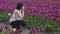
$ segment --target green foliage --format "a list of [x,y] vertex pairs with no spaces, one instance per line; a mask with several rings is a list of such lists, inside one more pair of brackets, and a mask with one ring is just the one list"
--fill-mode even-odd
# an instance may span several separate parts
[[[38,15],[34,17],[30,16],[25,16],[24,19],[27,23],[26,22],[27,27],[34,27],[39,28],[37,27],[42,28],[49,28],[47,29],[51,28],[50,29],[55,31],[60,31],[60,25],[60,24],[57,24],[53,21],[49,19],[45,19],[44,15],[39,15],[41,16]],[[5,21],[9,21],[10,16],[9,16],[7,12],[0,12],[0,20]],[[42,20],[39,20],[40,19]],[[59,30],[58,30],[58,29],[59,29]]]
[[5,29],[1,32],[0,33],[1,34],[9,34],[9,31]]
[[[36,16],[32,18],[31,16],[27,16],[29,17],[25,16],[24,19],[24,20],[28,21],[28,24],[26,25],[30,25],[27,27],[33,27],[40,28],[44,28],[47,29],[45,28],[50,29],[53,31],[60,31],[60,29],[59,30],[56,28],[60,28],[60,25],[60,24],[56,24],[55,22],[50,19],[45,19],[44,15],[40,15],[42,16]],[[37,19],[38,17],[38,20],[35,20]],[[40,19],[41,17],[41,20],[39,20]]]
[[6,22],[4,21],[9,21],[10,15],[9,17],[8,12],[0,12],[0,20]]

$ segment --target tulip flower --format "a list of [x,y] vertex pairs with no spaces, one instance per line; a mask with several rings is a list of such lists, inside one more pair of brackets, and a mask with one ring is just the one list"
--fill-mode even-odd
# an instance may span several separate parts
[[8,29],[9,26],[7,25],[2,26],[5,28],[3,29]]
[[33,28],[33,31],[36,32],[36,28]]
[[11,31],[9,34],[13,34]]
[[42,28],[41,31],[44,32],[44,28]]
[[41,29],[39,28],[36,30],[39,32],[41,32]]
[[8,22],[6,22],[5,25],[8,25]]
[[34,33],[33,32],[33,29],[31,27],[30,29],[30,34]]
[[0,32],[2,32],[2,28],[3,29],[0,25]]
[[33,28],[33,34],[36,34],[36,28]]

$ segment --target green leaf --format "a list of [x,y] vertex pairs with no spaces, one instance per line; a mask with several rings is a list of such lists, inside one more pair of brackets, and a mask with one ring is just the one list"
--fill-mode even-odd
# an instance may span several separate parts
[[0,20],[5,21],[9,21],[10,16],[9,16],[7,12],[1,12],[0,15]]
[[5,29],[2,31],[2,34],[9,34],[9,31]]

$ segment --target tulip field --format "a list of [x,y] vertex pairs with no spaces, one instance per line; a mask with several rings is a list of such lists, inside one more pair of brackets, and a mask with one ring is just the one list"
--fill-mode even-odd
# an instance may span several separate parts
[[[26,23],[26,26],[29,31],[29,34],[41,34],[39,33],[43,32],[41,33],[46,32],[49,34],[48,32],[54,32],[51,34],[60,34],[60,1],[49,1],[45,0],[47,1],[35,0],[0,0],[0,22],[3,22],[4,24],[5,25],[1,25],[0,28],[0,34],[13,34],[10,32],[9,25],[9,20],[11,15],[9,14],[13,12],[16,7],[16,6],[18,2],[22,2],[24,4],[25,10],[25,14],[24,19]],[[21,34],[19,32],[16,34]]]

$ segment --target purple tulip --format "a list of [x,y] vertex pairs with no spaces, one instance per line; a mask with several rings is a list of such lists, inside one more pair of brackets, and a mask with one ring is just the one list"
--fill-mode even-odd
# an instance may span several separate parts
[[13,34],[11,31],[9,34]]
[[[47,2],[41,2],[40,0],[36,1],[38,0],[33,1],[33,0],[32,1],[30,0],[26,1],[28,0],[13,0],[15,1],[11,0],[0,0],[0,11],[12,12],[16,7],[17,3],[20,2],[24,3],[25,8],[26,12],[25,10],[26,14],[24,15],[30,16],[34,17],[38,15],[34,15],[38,12],[39,14],[40,12],[39,17],[41,13],[42,14],[47,15],[44,17],[49,18],[53,17],[51,16],[58,18],[60,15],[60,10],[59,9],[60,5],[59,2],[60,4],[59,0],[58,2],[53,2],[52,1],[50,2],[45,1]],[[35,14],[31,15],[32,10],[33,12],[37,12]],[[51,20],[57,20],[55,19],[51,18],[53,19]],[[57,22],[59,22],[58,20]],[[28,15],[28,14],[29,14],[30,15]],[[57,15],[58,15],[58,16],[57,17]]]
[[41,29],[39,28],[36,30],[39,32],[41,32]]
[[4,23],[7,25],[8,25],[8,22]]
[[33,14],[32,17],[35,17]]
[[49,18],[54,19],[53,15],[52,17]]
[[60,19],[58,18],[56,18],[56,21],[60,21]]
[[3,26],[0,26],[0,29],[3,29]]
[[36,28],[34,26],[33,30],[36,32]]
[[5,29],[8,29],[8,26],[5,26]]
[[38,16],[37,15],[37,14],[33,14],[32,17]]
[[33,32],[33,29],[31,27],[30,29],[30,34],[34,33]]
[[33,34],[36,34],[36,28],[33,28]]
[[0,32],[2,32],[2,28],[3,29],[0,25]]
[[47,18],[50,16],[47,14],[44,16]]
[[0,32],[2,32],[2,29],[0,29]]
[[7,29],[8,29],[8,25],[4,25],[4,28]]
[[44,28],[41,28],[41,31],[44,32]]
[[35,31],[33,34],[37,34]]
[[55,21],[57,24],[60,23],[60,21]]

